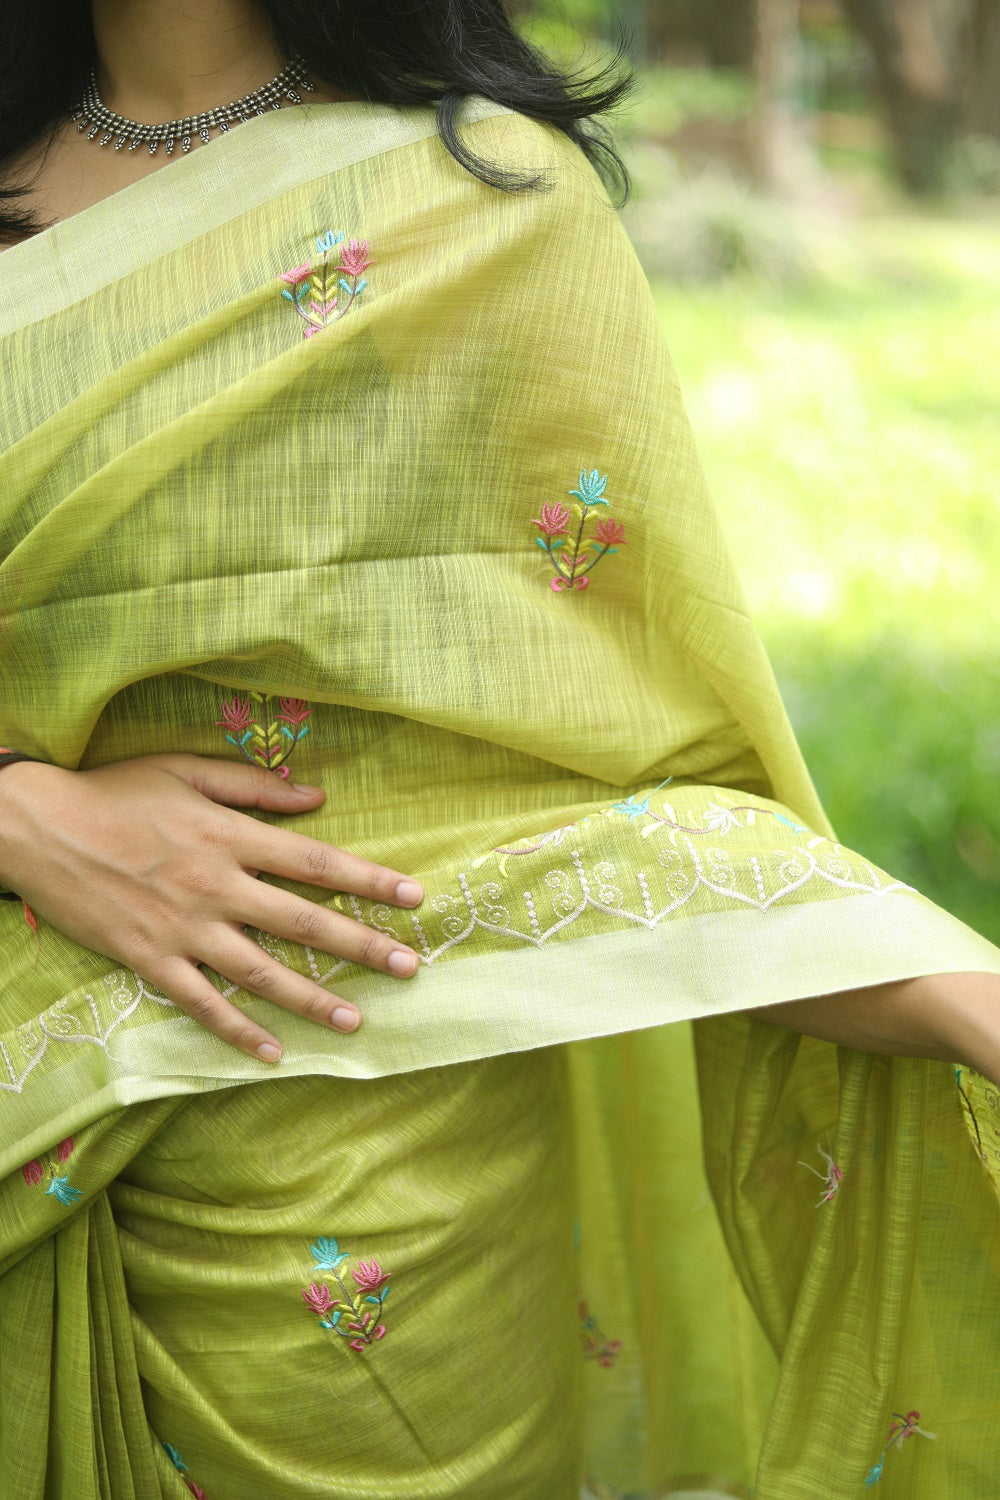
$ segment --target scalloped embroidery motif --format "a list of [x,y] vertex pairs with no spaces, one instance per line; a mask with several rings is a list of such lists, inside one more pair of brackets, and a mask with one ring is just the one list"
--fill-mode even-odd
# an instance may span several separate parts
[[[590,912],[636,928],[652,930],[692,903],[701,891],[739,907],[766,913],[811,884],[878,898],[918,892],[821,836],[800,837],[810,831],[759,803],[708,802],[699,828],[680,823],[668,801],[653,809],[650,795],[632,797],[557,829],[490,850],[454,876],[458,894],[441,891],[426,898],[420,915],[342,895],[331,903],[363,923],[413,946],[430,967],[480,931],[506,939],[514,946],[544,947]],[[145,1000],[172,1010],[172,1004],[131,970],[116,970],[82,996],[65,996],[33,1020],[0,1040],[0,1091],[19,1092],[53,1043],[106,1046],[109,1038]],[[647,868],[630,868],[622,875],[613,860],[599,859],[588,864],[574,841],[583,826],[606,819],[622,821],[647,843],[651,857]],[[264,951],[323,986],[353,965],[341,959],[325,968],[314,950],[293,945],[249,929]],[[793,845],[755,853],[739,865],[718,841],[752,825],[761,816],[788,827]],[[510,860],[526,878],[508,883]],[[501,878],[484,879],[476,873],[489,864]],[[228,998],[239,988],[231,983],[220,991]],[[525,915],[513,915],[517,904]]]

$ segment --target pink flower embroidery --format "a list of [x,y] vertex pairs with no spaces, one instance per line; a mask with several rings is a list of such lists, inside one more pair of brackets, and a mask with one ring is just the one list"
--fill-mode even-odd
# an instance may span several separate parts
[[360,1261],[357,1268],[352,1271],[352,1275],[358,1286],[363,1292],[372,1293],[376,1292],[387,1283],[390,1273],[384,1272],[376,1259],[371,1261]]
[[222,710],[223,717],[216,724],[237,735],[244,733],[253,723],[254,717],[250,699],[236,696],[232,700],[224,702]]
[[595,533],[597,542],[608,548],[624,544],[624,524],[616,522],[613,518],[607,517],[597,521]]
[[355,239],[351,239],[347,246],[341,246],[341,263],[339,269],[351,276],[360,276],[373,263],[372,259],[365,258],[368,254],[369,246],[367,240],[360,243]]
[[309,278],[312,269],[311,264],[307,264],[294,268],[282,274],[280,279],[287,284],[291,286],[295,286]]
[[585,1301],[580,1300],[578,1305],[583,1353],[585,1359],[594,1361],[602,1368],[612,1368],[615,1364],[622,1347],[621,1341],[606,1338]]
[[821,1172],[806,1162],[798,1162],[823,1182],[824,1188],[817,1202],[817,1207],[832,1201],[838,1192],[843,1181],[844,1174],[842,1169],[834,1160],[831,1154],[824,1149],[820,1144],[816,1149],[826,1164],[826,1172]]
[[59,1143],[57,1150],[57,1158],[60,1163],[65,1161],[73,1153],[74,1147],[74,1141],[72,1137],[68,1137]]
[[569,510],[560,502],[553,502],[542,505],[541,517],[533,520],[533,524],[546,535],[550,537],[567,534],[567,524],[570,518]]
[[40,1159],[34,1159],[26,1163],[22,1168],[22,1173],[26,1184],[30,1186],[36,1185],[41,1181],[44,1174],[44,1170]]
[[279,697],[279,704],[280,711],[277,716],[278,720],[294,727],[304,724],[311,716],[313,710],[304,700],[288,697]]
[[193,1481],[189,1480],[185,1480],[185,1484],[196,1500],[207,1500],[207,1492]]
[[308,1306],[319,1315],[324,1315],[329,1311],[333,1303],[333,1298],[330,1289],[324,1284],[310,1283],[309,1288],[302,1290],[302,1297]]

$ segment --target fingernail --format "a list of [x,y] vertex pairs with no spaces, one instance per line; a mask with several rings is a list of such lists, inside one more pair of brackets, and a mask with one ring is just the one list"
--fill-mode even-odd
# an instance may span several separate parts
[[276,1062],[282,1057],[282,1051],[280,1047],[271,1043],[262,1043],[257,1050],[257,1055],[268,1062]]
[[292,783],[289,789],[298,794],[312,794],[322,789],[308,784]]
[[331,1023],[335,1028],[346,1031],[352,1031],[357,1029],[361,1021],[360,1013],[355,1009],[344,1006],[337,1006],[332,1013]]
[[388,957],[388,968],[393,972],[399,975],[410,975],[415,972],[419,962],[416,954],[402,950],[395,950]]
[[402,904],[407,905],[418,904],[423,898],[423,890],[420,884],[411,880],[403,880],[396,886],[396,900]]

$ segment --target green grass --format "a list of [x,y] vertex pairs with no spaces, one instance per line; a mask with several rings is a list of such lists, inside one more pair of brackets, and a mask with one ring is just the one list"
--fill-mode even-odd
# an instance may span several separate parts
[[654,287],[720,513],[809,763],[842,839],[1000,943],[1000,412],[992,374],[1000,339],[1000,239],[995,222],[913,216],[877,220],[857,230],[854,251],[804,287],[781,291],[747,283],[705,288]]

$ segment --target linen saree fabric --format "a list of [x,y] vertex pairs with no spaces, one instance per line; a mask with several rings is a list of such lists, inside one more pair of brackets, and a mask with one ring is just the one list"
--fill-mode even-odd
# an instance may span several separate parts
[[237,1053],[181,1014],[140,978],[5,903],[0,911],[0,1495],[49,1500],[227,1500],[638,1497],[690,1491],[785,1500],[881,1493],[913,1500],[995,1500],[1000,1454],[996,1344],[1000,1298],[1000,1217],[988,1170],[996,1155],[992,1090],[946,1066],[844,1052],[764,1024],[755,1007],[924,973],[1000,969],[998,950],[833,836],[805,771],[706,494],[648,285],[606,193],[580,150],[555,129],[473,97],[461,126],[473,151],[541,179],[543,189],[507,194],[477,181],[440,144],[432,111],[350,102],[267,114],[0,256],[0,353],[4,382],[0,468],[0,740],[72,769],[168,750],[238,758],[327,787],[326,805],[289,826],[414,874],[428,893],[415,913],[301,888],[416,946],[423,964],[407,984],[261,933],[265,950],[361,1005],[365,1023],[345,1038],[236,992],[234,1001],[276,1029],[287,1049],[278,1070]]

